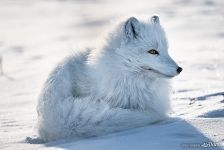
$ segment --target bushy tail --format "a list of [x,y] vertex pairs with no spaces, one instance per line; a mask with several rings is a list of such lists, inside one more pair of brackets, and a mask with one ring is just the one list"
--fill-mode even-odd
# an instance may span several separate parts
[[125,130],[138,127],[144,126],[158,121],[164,119],[165,116],[162,116],[157,113],[153,111],[149,112],[144,112],[136,111],[128,109],[116,108],[110,108],[106,103],[100,102],[93,102],[86,98],[84,99],[75,99],[74,101],[68,100],[63,102],[51,110],[48,108],[49,111],[42,111],[44,112],[39,111],[39,133],[42,139],[46,141],[56,140],[56,139],[72,137],[75,138],[81,138],[86,137],[97,136],[119,131]]

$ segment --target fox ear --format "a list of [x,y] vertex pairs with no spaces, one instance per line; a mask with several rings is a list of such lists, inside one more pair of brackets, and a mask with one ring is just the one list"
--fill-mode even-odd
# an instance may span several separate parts
[[140,24],[138,20],[134,17],[129,18],[125,23],[124,28],[125,35],[128,40],[137,39],[139,35],[140,31]]
[[159,17],[157,16],[152,16],[151,18],[151,22],[155,24],[159,24],[160,22]]

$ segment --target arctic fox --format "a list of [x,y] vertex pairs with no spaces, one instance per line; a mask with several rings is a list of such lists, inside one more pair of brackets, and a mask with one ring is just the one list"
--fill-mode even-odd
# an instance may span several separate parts
[[81,138],[101,135],[142,126],[157,122],[166,118],[170,107],[169,100],[169,93],[170,89],[167,79],[171,78],[179,74],[182,70],[168,54],[168,43],[163,29],[160,24],[159,16],[152,16],[149,21],[139,21],[134,16],[119,24],[112,33],[110,33],[106,43],[100,48],[96,50],[87,50],[68,58],[55,69],[50,75],[44,86],[39,98],[37,109],[38,115],[38,131],[40,138],[47,142],[58,139],[71,137],[79,139]]

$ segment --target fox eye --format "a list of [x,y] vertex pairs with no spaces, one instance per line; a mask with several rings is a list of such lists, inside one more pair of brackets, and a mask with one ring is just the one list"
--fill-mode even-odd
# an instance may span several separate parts
[[147,52],[153,55],[159,55],[159,52],[154,49],[152,49]]

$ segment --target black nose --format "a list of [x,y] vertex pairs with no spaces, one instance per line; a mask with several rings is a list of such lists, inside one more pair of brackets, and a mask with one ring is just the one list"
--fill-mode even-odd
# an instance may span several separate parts
[[180,67],[177,68],[177,73],[179,74],[183,69]]

